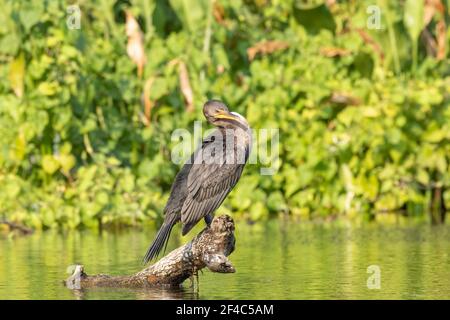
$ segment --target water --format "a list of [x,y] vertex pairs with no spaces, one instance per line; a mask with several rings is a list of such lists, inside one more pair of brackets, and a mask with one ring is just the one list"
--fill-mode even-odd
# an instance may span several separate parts
[[[183,288],[176,290],[158,289],[146,290],[107,288],[72,291],[62,286],[62,280],[67,277],[66,268],[73,263],[83,263],[87,273],[129,274],[141,269],[140,260],[156,231],[130,229],[114,232],[75,231],[60,233],[52,231],[38,232],[30,236],[7,238],[0,238],[0,299],[450,299],[450,226],[434,227],[426,225],[387,226],[373,225],[353,226],[340,223],[318,224],[309,223],[299,224],[275,220],[265,224],[249,225],[243,223],[237,224],[237,250],[229,257],[238,271],[234,274],[215,274],[205,270],[200,276],[200,288],[198,292],[190,287],[190,280],[185,282]],[[381,271],[381,289],[367,289],[367,279],[372,275],[366,272],[369,265],[378,265]],[[169,247],[174,248],[188,240],[193,235],[183,238],[177,236],[179,229],[175,229]]]

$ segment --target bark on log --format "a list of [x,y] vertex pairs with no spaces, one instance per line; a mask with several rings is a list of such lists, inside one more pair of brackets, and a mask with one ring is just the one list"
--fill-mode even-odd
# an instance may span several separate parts
[[227,257],[234,249],[235,244],[234,231],[234,221],[229,215],[223,215],[215,218],[212,222],[211,226],[204,229],[190,242],[174,250],[154,264],[132,275],[117,276],[113,276],[101,274],[89,276],[85,273],[83,265],[76,265],[71,276],[64,281],[65,285],[71,289],[79,289],[95,287],[139,287],[168,286],[168,287],[179,286],[187,279],[197,274],[198,271],[206,267],[213,272],[224,273],[234,273],[235,269]]

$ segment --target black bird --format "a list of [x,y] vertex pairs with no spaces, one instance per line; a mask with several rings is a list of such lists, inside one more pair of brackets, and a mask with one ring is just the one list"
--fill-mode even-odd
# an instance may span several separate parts
[[216,100],[210,100],[203,107],[203,113],[208,122],[218,128],[203,140],[201,145],[191,156],[176,176],[172,186],[169,199],[164,209],[164,221],[143,260],[145,264],[156,257],[167,243],[172,229],[177,222],[182,221],[182,235],[187,234],[203,217],[208,227],[212,221],[214,212],[221,204],[238,181],[249,156],[251,144],[251,132],[247,120],[242,116],[234,112],[230,112],[225,104]]

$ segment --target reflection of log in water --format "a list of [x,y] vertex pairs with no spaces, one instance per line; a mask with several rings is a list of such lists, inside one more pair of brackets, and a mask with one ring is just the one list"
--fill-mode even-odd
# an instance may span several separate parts
[[[114,293],[118,298],[127,297],[132,297],[136,300],[192,300],[199,299],[199,292],[193,286],[187,287],[180,286],[178,287],[156,287],[134,288],[122,288],[114,287]],[[83,300],[96,299],[96,294],[103,294],[107,290],[111,292],[110,288],[106,287],[100,287],[96,288],[76,289],[72,290],[75,300]]]
[[236,271],[227,257],[234,249],[235,240],[234,235],[234,223],[231,217],[224,215],[214,219],[210,227],[203,230],[190,242],[174,250],[154,264],[132,275],[118,276],[113,276],[100,274],[91,276],[86,274],[82,265],[75,266],[72,274],[69,278],[65,280],[65,285],[71,289],[79,289],[97,287],[142,287],[165,286],[173,287],[178,286],[187,279],[197,274],[198,270],[206,267],[213,272],[224,273],[232,273]]

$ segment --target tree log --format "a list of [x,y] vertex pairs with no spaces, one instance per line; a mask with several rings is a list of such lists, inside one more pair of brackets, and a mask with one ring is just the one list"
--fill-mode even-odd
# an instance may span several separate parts
[[227,257],[230,254],[234,251],[235,242],[234,231],[234,221],[229,215],[223,215],[218,217],[214,218],[210,226],[205,228],[190,242],[174,250],[157,262],[132,275],[113,276],[101,274],[89,276],[85,273],[83,265],[76,265],[71,276],[64,281],[65,285],[71,289],[79,289],[97,287],[152,287],[156,286],[171,287],[179,286],[187,279],[197,274],[198,271],[206,267],[213,272],[224,273],[234,273],[235,269]]

